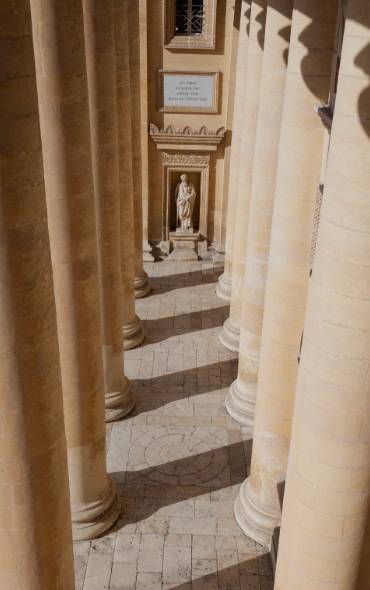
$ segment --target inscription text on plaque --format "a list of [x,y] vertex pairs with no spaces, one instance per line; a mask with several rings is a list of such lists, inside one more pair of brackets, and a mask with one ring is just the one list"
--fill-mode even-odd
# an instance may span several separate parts
[[216,113],[218,110],[218,74],[214,72],[180,72],[166,71],[160,70],[160,77],[161,105],[161,110],[165,112],[203,112]]

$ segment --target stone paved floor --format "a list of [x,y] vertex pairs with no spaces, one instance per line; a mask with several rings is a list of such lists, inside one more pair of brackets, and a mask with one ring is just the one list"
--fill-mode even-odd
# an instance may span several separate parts
[[236,355],[228,352],[218,342],[218,334],[228,311],[226,304],[215,295],[215,284],[221,271],[208,262],[178,263],[165,261],[147,265],[146,269],[152,277],[153,292],[146,298],[137,302],[137,310],[145,325],[146,339],[143,346],[125,354],[126,372],[131,379],[137,395],[136,409],[131,417],[108,427],[108,468],[118,486],[122,499],[122,516],[114,530],[99,540],[75,544],[77,590],[273,590],[269,559],[264,549],[242,534],[233,517],[233,503],[250,461],[251,440],[234,421],[227,417],[224,407],[225,395],[237,372]]

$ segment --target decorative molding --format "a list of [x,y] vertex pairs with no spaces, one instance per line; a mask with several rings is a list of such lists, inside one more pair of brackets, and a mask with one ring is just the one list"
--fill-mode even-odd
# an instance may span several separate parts
[[203,29],[201,34],[187,35],[176,35],[175,30],[175,7],[176,0],[164,0],[164,46],[168,49],[186,49],[190,50],[195,49],[199,50],[206,49],[215,49],[216,33],[217,0],[206,0],[204,3]]
[[164,128],[159,129],[155,124],[151,123],[150,126],[149,133],[153,141],[158,147],[164,144],[168,147],[168,144],[173,144],[179,147],[179,144],[202,146],[217,146],[223,141],[226,131],[224,127],[220,127],[216,131],[210,130],[207,127],[203,126],[198,130],[194,130],[190,127],[186,126],[182,129],[177,129],[171,125]]
[[209,167],[210,155],[186,154],[171,154],[166,152],[162,152],[162,163],[167,166],[194,167]]

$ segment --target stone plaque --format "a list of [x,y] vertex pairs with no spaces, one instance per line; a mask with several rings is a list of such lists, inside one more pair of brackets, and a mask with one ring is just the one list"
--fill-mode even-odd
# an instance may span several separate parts
[[165,112],[199,112],[218,113],[218,74],[214,72],[186,72],[164,71],[160,71],[161,110]]

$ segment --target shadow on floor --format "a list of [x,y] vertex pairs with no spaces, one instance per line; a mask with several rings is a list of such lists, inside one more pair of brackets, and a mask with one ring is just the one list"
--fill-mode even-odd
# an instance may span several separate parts
[[[236,431],[229,431],[231,444],[175,460],[142,469],[110,473],[111,477],[116,483],[123,500],[122,518],[118,522],[116,526],[117,530],[129,524],[140,522],[152,516],[158,509],[209,493],[224,489],[243,482],[247,475],[252,446],[252,440],[244,441],[240,440],[240,432]],[[232,441],[238,437],[237,443]]]
[[[266,552],[258,556],[224,568],[217,571],[212,571],[212,563],[207,560],[198,560],[198,565],[196,566],[201,576],[188,582],[180,583],[179,585],[167,586],[168,590],[217,590],[221,588],[226,590],[230,589],[253,590],[273,590],[273,579],[269,556],[266,548]],[[207,566],[210,573],[206,571],[202,574],[202,569],[207,570]]]
[[169,403],[179,401],[199,395],[220,391],[230,386],[237,376],[238,359],[231,359],[199,367],[198,367],[145,379],[133,379],[131,382],[135,395],[137,404],[135,409],[131,416],[136,416],[143,412],[157,409],[164,406]]
[[222,326],[229,314],[229,306],[223,306],[177,315],[172,315],[167,317],[150,320],[146,320],[143,323],[146,336],[143,347],[162,341],[168,338]]
[[159,276],[151,276],[150,280],[153,291],[152,294],[157,295],[180,289],[182,288],[195,286],[205,284],[217,283],[219,277],[222,273],[222,269],[217,269],[201,270],[191,272]]

